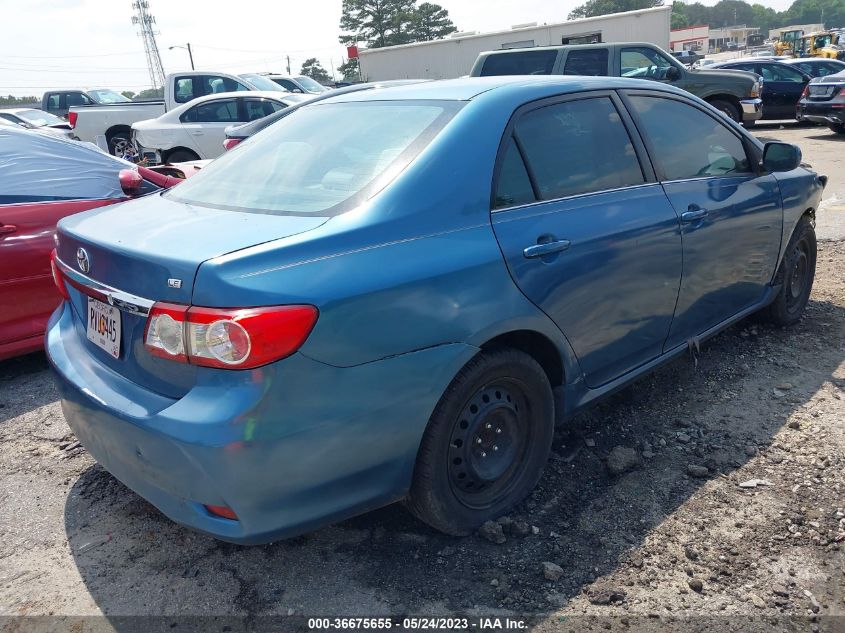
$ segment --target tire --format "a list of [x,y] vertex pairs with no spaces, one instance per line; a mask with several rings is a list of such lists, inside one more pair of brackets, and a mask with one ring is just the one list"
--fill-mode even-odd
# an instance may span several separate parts
[[751,129],[755,127],[756,121],[757,120],[748,120],[750,121],[746,121],[742,122],[743,127],[747,129]]
[[108,146],[110,154],[118,157],[122,157],[127,146],[130,145],[130,136],[129,132],[116,132],[107,139]]
[[808,302],[814,280],[817,252],[816,236],[813,225],[808,217],[804,216],[799,222],[789,242],[776,279],[782,285],[774,301],[766,310],[765,315],[770,322],[780,326],[788,326],[797,323],[800,319]]
[[715,99],[709,102],[713,107],[725,114],[735,122],[742,123],[742,114],[739,107],[728,101],[719,99]]
[[446,389],[430,419],[419,450],[410,491],[405,504],[416,517],[438,530],[450,535],[467,535],[488,520],[494,519],[506,513],[527,496],[539,481],[550,451],[554,426],[554,404],[552,390],[545,372],[531,356],[511,348],[500,348],[480,353],[463,368]]
[[845,124],[841,123],[837,124],[833,124],[829,125],[829,129],[834,132],[838,134],[845,134]]
[[176,150],[168,154],[164,163],[170,163],[187,162],[199,160],[199,157],[193,152],[189,150]]

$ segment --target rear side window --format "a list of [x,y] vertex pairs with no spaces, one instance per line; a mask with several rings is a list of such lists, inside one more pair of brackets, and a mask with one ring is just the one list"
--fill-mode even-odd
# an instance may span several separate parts
[[462,106],[461,101],[383,101],[316,104],[299,109],[268,127],[236,151],[228,152],[205,167],[199,173],[166,194],[170,198],[192,204],[237,211],[278,215],[335,215],[353,208],[384,187],[421,152]]
[[498,209],[532,203],[536,200],[528,174],[522,157],[512,137],[510,137],[504,149],[496,183],[496,189],[493,208]]
[[548,75],[552,73],[557,56],[557,50],[530,50],[490,55],[485,61],[481,71],[481,76],[528,75]]
[[800,83],[804,81],[804,76],[797,70],[786,65],[762,64],[760,73],[765,81],[774,81],[793,82]]
[[196,77],[181,77],[175,79],[174,84],[175,88],[174,95],[175,102],[180,103],[186,103],[201,95],[197,94],[193,84]]
[[524,152],[528,167],[533,176],[540,198],[545,200],[642,184],[645,180],[637,156],[626,129],[612,101],[606,97],[567,102],[543,107],[521,116],[515,128],[515,134]]
[[563,74],[568,75],[597,76],[608,76],[608,49],[586,49],[584,50],[572,50],[568,53],[564,67]]
[[264,117],[285,107],[271,100],[245,99],[244,101],[245,115],[245,121],[253,121]]
[[656,97],[634,96],[630,100],[640,119],[642,130],[651,142],[653,155],[665,180],[673,180],[746,174],[752,171],[745,149],[740,139],[722,123],[697,108],[675,100]]
[[239,82],[227,77],[217,76],[202,76],[204,94],[214,94],[226,92],[242,91],[249,90],[247,86]]
[[237,105],[234,99],[205,102],[189,109],[179,119],[185,123],[225,123],[238,121],[237,110]]

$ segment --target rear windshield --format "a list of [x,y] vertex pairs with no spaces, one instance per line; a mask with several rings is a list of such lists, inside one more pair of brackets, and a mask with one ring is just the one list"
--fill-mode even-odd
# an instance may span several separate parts
[[481,76],[526,75],[548,75],[552,73],[557,55],[557,50],[531,50],[516,52],[500,53],[488,56],[481,70]]
[[418,101],[381,101],[349,103],[323,103],[301,108],[214,161],[193,177],[167,193],[169,198],[187,203],[245,212],[285,215],[333,215],[353,208],[389,182],[431,141],[461,106],[462,102]]

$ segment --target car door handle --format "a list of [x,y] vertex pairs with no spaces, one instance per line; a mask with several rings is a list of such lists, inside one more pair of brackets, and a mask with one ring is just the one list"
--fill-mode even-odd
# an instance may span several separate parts
[[697,208],[691,208],[686,212],[681,215],[681,219],[682,223],[691,223],[703,219],[708,216],[709,212],[705,209]]
[[193,130],[189,133],[192,135],[196,136],[200,136],[204,134],[205,133],[201,130]]
[[524,249],[524,257],[529,258],[536,258],[567,250],[572,243],[568,240],[560,240],[533,245]]
[[0,224],[0,237],[17,232],[17,226],[13,225],[5,224]]

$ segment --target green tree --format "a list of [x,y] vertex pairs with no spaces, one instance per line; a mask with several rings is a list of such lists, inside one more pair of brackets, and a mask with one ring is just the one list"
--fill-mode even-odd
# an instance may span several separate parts
[[122,95],[131,100],[132,99],[136,96],[136,95],[137,94],[130,90],[126,90],[119,93]]
[[690,25],[688,17],[686,13],[686,5],[681,2],[675,1],[672,6],[671,19],[671,29],[677,29],[684,28]]
[[341,74],[344,81],[358,81],[361,79],[360,74],[360,68],[358,63],[358,59],[349,59],[338,67],[338,70]]
[[663,0],[587,0],[587,2],[573,9],[569,14],[569,19],[592,17],[609,14],[649,8],[655,7],[663,5]]
[[423,2],[416,9],[413,14],[411,24],[411,33],[414,41],[429,41],[437,39],[441,39],[458,30],[449,17],[448,11],[439,5],[427,2]]
[[316,81],[322,83],[327,83],[331,81],[331,78],[326,70],[321,65],[317,58],[310,58],[305,60],[300,70],[300,74],[310,77]]
[[370,49],[410,41],[409,34],[411,17],[413,13],[414,0],[343,0],[340,27],[342,32],[339,38],[341,43],[348,44],[364,42]]
[[37,103],[40,103],[40,98],[33,96],[16,97],[12,95],[4,96],[0,96],[0,106],[8,106],[25,105]]
[[156,88],[158,89],[148,88],[140,91],[136,98],[137,99],[162,99],[164,96],[164,92],[163,88]]

